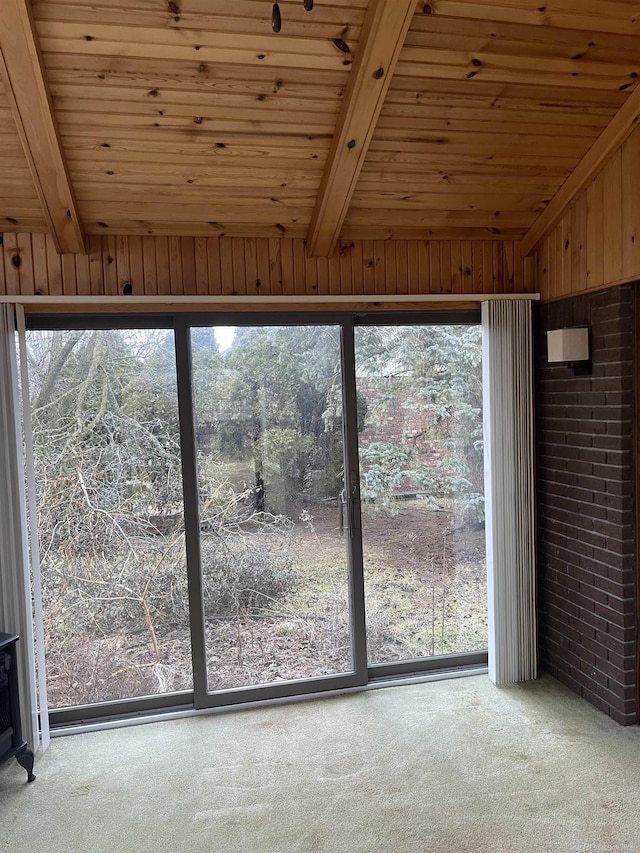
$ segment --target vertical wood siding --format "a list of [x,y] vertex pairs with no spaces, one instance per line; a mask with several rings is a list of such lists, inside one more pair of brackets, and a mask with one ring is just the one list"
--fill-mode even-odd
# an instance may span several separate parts
[[153,295],[228,295],[231,301],[235,295],[289,295],[296,297],[319,295],[491,293],[532,292],[535,288],[533,259],[521,260],[518,241],[356,241],[343,244],[332,258],[308,258],[303,239],[106,236],[88,236],[88,255],[58,255],[50,238],[44,234],[6,234],[0,255],[0,294],[74,296],[122,295],[128,284],[134,297]]
[[555,228],[539,247],[536,254],[537,286],[544,300],[551,300],[599,289],[640,278],[640,128],[637,128],[609,159],[587,188],[579,195]]

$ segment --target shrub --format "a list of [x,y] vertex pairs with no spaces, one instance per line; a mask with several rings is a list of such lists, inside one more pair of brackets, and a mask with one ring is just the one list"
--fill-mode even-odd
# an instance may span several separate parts
[[242,613],[255,614],[271,608],[294,588],[296,579],[292,558],[283,547],[283,539],[290,534],[287,528],[274,524],[259,532],[204,536],[201,545],[201,556],[205,612],[208,618],[227,618]]

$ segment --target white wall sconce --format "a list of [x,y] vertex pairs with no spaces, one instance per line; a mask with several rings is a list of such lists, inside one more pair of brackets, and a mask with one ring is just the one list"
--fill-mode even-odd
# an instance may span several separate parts
[[589,344],[589,330],[586,326],[578,328],[565,328],[547,332],[548,363],[565,363],[569,366],[574,368],[574,375],[591,375],[592,369]]

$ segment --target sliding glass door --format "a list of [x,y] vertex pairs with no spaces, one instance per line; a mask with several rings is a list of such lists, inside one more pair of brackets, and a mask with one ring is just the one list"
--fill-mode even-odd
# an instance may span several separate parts
[[65,329],[51,317],[27,332],[35,443],[50,703],[63,720],[191,703],[203,707],[363,685],[368,679],[444,666],[480,663],[487,657],[482,478],[483,465],[480,334],[475,315],[443,318],[335,315],[171,316],[159,323],[152,318],[78,318]]
[[193,445],[195,468],[185,473],[196,482],[197,501],[190,531],[194,558],[200,565],[199,577],[193,579],[197,600],[195,608],[202,618],[194,637],[199,663],[199,704],[218,704],[231,698],[227,692],[241,688],[258,697],[284,691],[289,692],[356,682],[354,630],[350,572],[352,565],[348,520],[344,511],[345,429],[340,325],[334,324],[300,325],[191,327],[178,339],[190,349],[192,401],[186,401],[185,444]]

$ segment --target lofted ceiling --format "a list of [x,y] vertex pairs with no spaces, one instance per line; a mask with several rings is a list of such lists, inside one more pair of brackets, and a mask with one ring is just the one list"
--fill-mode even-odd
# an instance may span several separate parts
[[281,1],[283,27],[278,35],[271,31],[271,0],[31,0],[0,0],[0,231],[55,231],[62,251],[83,251],[83,234],[306,237],[311,254],[330,255],[338,239],[510,239],[523,237],[635,91],[640,73],[640,6],[636,0],[408,0],[317,0],[309,13],[299,0]]

